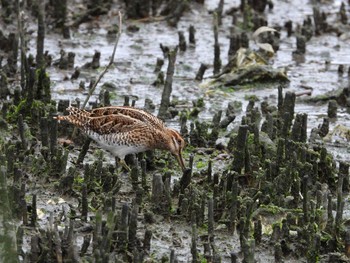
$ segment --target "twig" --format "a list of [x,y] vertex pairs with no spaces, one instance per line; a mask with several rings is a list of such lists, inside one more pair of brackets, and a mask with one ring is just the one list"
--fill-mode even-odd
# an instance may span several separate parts
[[[120,11],[118,12],[119,20],[119,28],[116,37],[116,39],[112,55],[109,63],[100,74],[96,80],[93,85],[89,90],[88,94],[84,102],[81,107],[83,109],[85,108],[89,100],[96,88],[98,84],[104,75],[108,70],[113,63],[120,36],[122,32],[122,15]],[[72,137],[74,138],[76,134],[77,128],[75,127],[73,131]]]
[[116,40],[111,58],[109,63],[101,73],[90,90],[81,108],[84,109],[89,100],[91,96],[95,90],[98,84],[104,75],[108,70],[112,64],[113,64],[116,50],[119,40],[122,30],[122,15],[120,11],[118,12],[119,20],[119,28],[118,32],[116,36]]
[[131,19],[132,22],[140,22],[149,23],[163,21],[167,19],[167,16],[151,16],[143,18],[133,20]]
[[311,90],[307,90],[305,91],[297,92],[295,93],[296,97],[299,97],[304,95],[311,96],[312,95],[312,91]]

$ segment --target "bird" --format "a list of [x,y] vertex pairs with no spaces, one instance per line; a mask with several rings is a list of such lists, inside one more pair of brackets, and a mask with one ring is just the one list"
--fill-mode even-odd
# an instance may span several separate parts
[[59,121],[66,121],[81,129],[92,139],[103,148],[119,158],[119,162],[126,170],[131,171],[124,159],[126,155],[136,153],[157,149],[168,151],[176,158],[182,170],[185,171],[186,167],[182,156],[182,152],[185,146],[185,142],[179,132],[171,128],[167,128],[162,120],[144,110],[133,107],[125,106],[111,106],[96,108],[89,111],[70,106],[66,109],[69,115],[59,116],[53,117]]

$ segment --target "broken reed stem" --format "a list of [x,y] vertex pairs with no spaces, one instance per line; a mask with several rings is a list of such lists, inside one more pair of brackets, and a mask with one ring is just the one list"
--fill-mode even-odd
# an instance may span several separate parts
[[5,166],[1,165],[0,168],[0,208],[1,218],[0,222],[1,236],[1,247],[0,256],[1,262],[18,262],[17,247],[17,239],[13,214],[11,210],[11,202],[10,197],[11,195],[9,190],[10,188],[7,183],[7,179],[9,175]]
[[165,119],[169,118],[168,109],[170,105],[170,97],[172,92],[172,88],[173,76],[175,71],[176,55],[177,57],[178,46],[176,46],[176,47],[168,52],[168,67],[166,75],[166,78],[163,91],[162,94],[160,106],[158,114],[158,118]]
[[37,46],[37,54],[36,56],[37,68],[42,68],[44,65],[44,49],[45,29],[45,9],[44,7],[45,5],[43,0],[40,0],[38,4],[38,27]]
[[20,84],[22,91],[25,90],[26,80],[26,73],[25,75],[26,69],[27,60],[26,62],[25,42],[25,38],[23,30],[23,13],[20,8],[20,2],[21,1],[17,0],[17,4],[16,2],[17,8],[17,30],[19,35],[20,43],[20,59],[21,61],[20,66],[21,64],[20,73],[21,76],[20,80]]
[[32,199],[32,207],[33,209],[31,215],[31,222],[30,226],[35,227],[37,220],[38,217],[37,212],[37,195],[35,194],[33,194]]
[[[118,44],[122,31],[122,15],[120,11],[118,12],[119,22],[119,28],[116,37],[116,39],[112,54],[111,58],[109,63],[100,74],[96,80],[91,88],[90,88],[87,96],[81,107],[81,109],[84,109],[86,106],[89,100],[96,88],[98,84],[106,72],[108,71],[112,64],[113,64],[116,51]],[[77,130],[76,126],[73,131],[72,137],[74,138]]]
[[213,22],[214,40],[214,70],[213,74],[216,75],[220,73],[221,66],[220,51],[220,46],[218,40],[218,16],[217,12],[214,12],[213,17]]

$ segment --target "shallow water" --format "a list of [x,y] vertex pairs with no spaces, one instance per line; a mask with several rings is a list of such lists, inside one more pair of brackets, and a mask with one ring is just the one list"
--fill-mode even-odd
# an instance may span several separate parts
[[[163,87],[155,87],[151,85],[157,75],[153,72],[156,60],[163,57],[159,44],[167,46],[175,46],[178,42],[177,31],[182,30],[187,35],[189,24],[196,25],[196,47],[188,47],[186,52],[178,52],[176,68],[173,85],[173,96],[189,104],[200,96],[205,98],[206,107],[199,117],[210,120],[213,113],[220,109],[225,110],[228,102],[234,100],[243,101],[243,110],[248,102],[243,99],[248,94],[253,94],[262,100],[267,98],[269,102],[276,103],[277,90],[268,88],[248,90],[239,90],[232,92],[213,92],[208,96],[205,89],[201,87],[199,82],[193,79],[201,63],[212,65],[213,59],[213,44],[212,17],[207,10],[213,10],[217,5],[218,1],[206,1],[205,6],[197,5],[181,19],[177,29],[167,26],[166,22],[143,23],[135,21],[124,21],[124,30],[117,49],[114,67],[110,69],[99,84],[99,88],[105,82],[111,82],[118,87],[111,101],[112,105],[119,105],[123,103],[124,95],[133,95],[139,98],[135,106],[143,107],[145,98],[151,98],[158,107]],[[338,77],[337,68],[340,63],[348,67],[350,59],[350,48],[347,42],[334,35],[324,35],[312,38],[307,44],[307,51],[304,57],[304,62],[300,63],[294,59],[292,53],[296,49],[295,36],[287,38],[286,33],[282,30],[280,48],[274,59],[274,67],[287,67],[290,82],[286,90],[298,92],[305,91],[300,85],[306,85],[313,88],[312,95],[317,95],[349,85],[347,76]],[[90,61],[95,50],[101,51],[101,67],[108,63],[113,49],[114,41],[107,37],[107,29],[115,23],[117,18],[114,10],[109,13],[108,17],[86,24],[82,24],[77,31],[71,33],[72,38],[68,40],[58,40],[61,36],[54,34],[48,34],[45,44],[45,49],[49,50],[54,58],[59,58],[59,53],[61,48],[67,52],[72,51],[76,53],[75,62],[76,66],[80,66]],[[293,27],[300,25],[305,17],[312,15],[312,7],[308,1],[279,1],[272,10],[265,11],[270,25],[282,25],[290,19],[294,22]],[[90,71],[82,71],[80,79],[72,81],[62,81],[62,75],[70,76],[72,71],[63,72],[52,67],[49,70],[53,87],[53,99],[68,99],[77,98],[83,101],[87,93],[78,90],[79,81],[84,80],[88,84],[92,76],[97,76],[98,72]],[[313,127],[317,127],[321,122],[327,111],[327,105],[306,105],[297,101],[295,112],[306,112],[309,116],[309,130]],[[221,57],[223,65],[227,63],[227,57],[231,17],[224,17],[219,33],[219,40],[221,47]],[[328,22],[334,20],[341,1],[335,1],[320,9],[326,10],[329,15]],[[350,117],[345,113],[341,113],[337,123],[349,126]],[[126,26],[132,24],[136,25],[141,29],[135,33],[131,33],[126,30]],[[224,12],[233,6],[237,6],[239,1],[225,4]],[[212,67],[205,74],[206,79],[212,75]],[[97,87],[96,96],[92,96],[91,101],[95,101],[99,91]],[[325,64],[326,60],[331,63],[327,71]],[[240,121],[239,115],[235,122],[237,125]],[[162,69],[166,72],[166,62]],[[254,49],[254,42],[250,45]]]

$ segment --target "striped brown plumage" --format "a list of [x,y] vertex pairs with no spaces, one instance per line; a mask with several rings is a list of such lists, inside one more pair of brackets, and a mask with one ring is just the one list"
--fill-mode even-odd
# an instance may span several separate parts
[[142,152],[148,150],[159,149],[169,151],[176,157],[179,164],[184,171],[185,167],[182,154],[185,143],[182,137],[176,130],[166,127],[162,121],[153,115],[143,110],[131,107],[121,106],[111,106],[107,107],[97,108],[90,111],[83,110],[73,107],[66,108],[70,115],[55,117],[59,120],[67,121],[80,128],[90,137],[94,140],[104,149],[109,151],[120,159],[122,165],[128,169],[124,161],[125,156],[128,154]]

